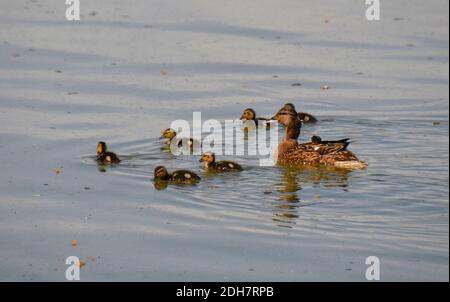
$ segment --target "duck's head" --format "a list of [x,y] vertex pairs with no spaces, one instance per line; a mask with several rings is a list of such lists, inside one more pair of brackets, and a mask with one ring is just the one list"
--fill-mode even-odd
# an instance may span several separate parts
[[245,109],[240,119],[245,121],[246,120],[255,120],[256,118],[256,114],[254,110],[250,108],[246,108],[248,109]]
[[154,177],[158,179],[163,179],[168,177],[169,175],[168,171],[167,170],[164,166],[159,166],[155,168],[154,173]]
[[289,106],[285,106],[278,111],[278,112],[270,119],[278,121],[278,123],[279,123],[285,126],[291,125],[297,122],[298,118],[297,112]]
[[215,162],[215,154],[211,152],[207,152],[203,154],[200,159],[199,162],[204,162],[208,165],[210,165]]
[[161,132],[161,138],[173,139],[177,134],[175,130],[168,128],[170,129],[167,129]]
[[103,154],[107,152],[107,147],[105,142],[98,142],[97,149],[97,153],[98,155]]

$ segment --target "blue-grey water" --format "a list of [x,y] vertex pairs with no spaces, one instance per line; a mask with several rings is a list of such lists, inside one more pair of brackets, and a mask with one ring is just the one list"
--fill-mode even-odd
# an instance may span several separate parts
[[[129,6],[118,0],[83,2],[83,20],[76,24],[64,20],[64,5],[48,0],[5,0],[0,5],[0,281],[65,281],[66,258],[75,255],[87,263],[81,270],[81,281],[366,281],[366,257],[378,256],[382,281],[449,281],[449,198],[448,1],[407,1],[383,2],[382,20],[374,24],[364,19],[364,2],[350,5],[341,1],[263,1],[257,9],[247,1],[229,1],[225,4],[200,1],[153,1],[129,0]],[[245,156],[220,157],[242,163],[244,172],[217,175],[204,172],[196,156],[174,156],[168,152],[158,134],[176,119],[191,120],[193,112],[202,112],[202,119],[237,119],[245,107],[253,107],[260,116],[270,116],[287,101],[320,118],[317,124],[302,127],[301,142],[316,134],[326,139],[352,138],[351,150],[370,165],[366,170],[354,171],[260,167],[256,158]],[[164,164],[169,170],[190,169],[203,178],[196,186],[154,187],[153,168]],[[124,159],[119,165],[100,168],[94,160],[97,142],[103,140]]]

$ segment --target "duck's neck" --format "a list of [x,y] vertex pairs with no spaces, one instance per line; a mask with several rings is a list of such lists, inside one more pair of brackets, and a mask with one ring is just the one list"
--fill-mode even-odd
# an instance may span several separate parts
[[295,121],[285,127],[285,133],[284,140],[296,140],[299,138],[301,130],[301,121],[300,119],[296,119]]
[[287,152],[298,145],[298,137],[300,136],[301,122],[298,118],[296,121],[290,124],[285,127],[285,134],[281,143],[279,144],[276,155],[276,160],[278,160],[278,157]]

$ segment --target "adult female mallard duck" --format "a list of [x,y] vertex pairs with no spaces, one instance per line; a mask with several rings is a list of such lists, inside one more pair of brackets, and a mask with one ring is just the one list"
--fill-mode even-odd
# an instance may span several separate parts
[[174,173],[169,173],[167,169],[163,166],[159,166],[155,168],[154,173],[154,177],[156,181],[165,181],[183,184],[192,184],[196,183],[202,179],[198,176],[198,175],[193,172],[186,170],[179,170],[172,172]]
[[[308,113],[302,112],[297,112],[298,116],[303,123],[317,123],[318,121],[318,119],[312,115]],[[284,108],[288,108],[288,109],[296,111],[295,106],[291,103],[286,103],[284,106]]]
[[199,161],[201,162],[205,162],[205,169],[221,172],[238,171],[242,171],[243,169],[239,164],[229,161],[216,161],[216,158],[214,153],[210,152],[205,152],[201,157]]
[[[183,148],[186,143],[186,147],[192,152],[195,148],[202,145],[200,143],[196,141],[192,138],[177,138],[176,145],[179,148]],[[174,138],[176,138],[177,134],[178,133],[174,130],[169,128],[161,132],[161,137],[162,139],[166,138],[167,139],[166,143],[170,146]]]
[[120,159],[119,158],[115,153],[109,152],[107,150],[107,146],[105,142],[99,142],[97,146],[97,159],[95,160],[101,164],[113,164],[120,163]]
[[359,159],[350,151],[346,149],[350,143],[348,139],[333,141],[324,141],[318,136],[313,137],[312,141],[307,143],[299,144],[297,140],[299,136],[302,123],[296,111],[288,106],[283,106],[272,119],[277,121],[285,126],[285,135],[278,147],[276,157],[277,163],[290,166],[298,166],[319,165],[332,166],[340,168],[355,169],[367,168],[367,164]]

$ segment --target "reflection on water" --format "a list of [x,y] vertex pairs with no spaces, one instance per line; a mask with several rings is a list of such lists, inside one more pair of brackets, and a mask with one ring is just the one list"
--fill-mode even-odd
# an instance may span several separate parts
[[310,167],[302,169],[286,168],[279,168],[282,172],[280,182],[275,183],[275,189],[279,195],[275,198],[275,202],[273,204],[273,213],[274,217],[272,219],[276,224],[274,225],[281,227],[286,227],[290,228],[293,223],[294,225],[299,216],[298,212],[301,207],[310,206],[320,202],[320,194],[316,194],[314,201],[302,201],[301,194],[302,189],[301,185],[305,183],[311,183],[317,185],[331,188],[336,187],[346,188],[348,185],[348,177],[351,172],[347,170],[329,169],[315,169]]

